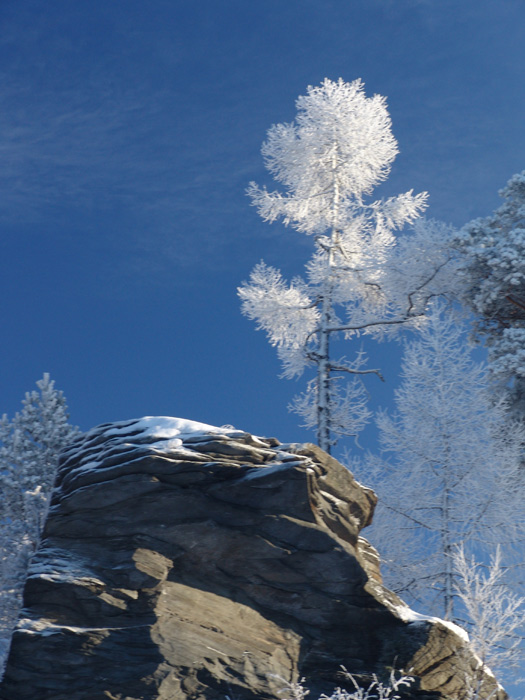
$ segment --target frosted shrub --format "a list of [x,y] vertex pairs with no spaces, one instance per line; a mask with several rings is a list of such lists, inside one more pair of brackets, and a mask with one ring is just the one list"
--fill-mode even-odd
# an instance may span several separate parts
[[[380,681],[374,673],[372,680],[368,686],[364,688],[358,684],[354,676],[344,669],[345,679],[354,686],[354,690],[348,690],[340,688],[336,688],[330,696],[324,694],[320,696],[319,700],[398,700],[401,696],[397,693],[404,687],[409,687],[414,680],[411,676],[400,675],[398,678],[393,670],[387,682]],[[286,689],[283,689],[283,700],[302,700],[311,692],[303,686],[305,680],[303,677],[300,682],[288,684]]]

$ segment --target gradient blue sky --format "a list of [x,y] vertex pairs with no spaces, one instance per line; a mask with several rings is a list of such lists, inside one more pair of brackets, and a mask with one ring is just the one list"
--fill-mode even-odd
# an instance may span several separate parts
[[[147,415],[175,415],[218,425],[227,424],[287,441],[310,438],[285,407],[300,384],[277,379],[279,367],[274,351],[240,312],[235,289],[262,257],[288,275],[300,273],[312,243],[292,230],[262,223],[243,192],[249,181],[268,182],[259,149],[270,124],[294,119],[296,97],[325,78],[364,79],[367,93],[386,95],[400,152],[390,178],[377,194],[429,190],[430,215],[459,226],[474,217],[488,214],[498,203],[497,191],[513,173],[524,169],[525,115],[525,5],[522,0],[352,0],[110,0],[2,0],[0,7],[0,283],[2,292],[0,381],[2,413],[14,414],[25,391],[47,370],[67,396],[73,421],[85,430],[97,423]],[[396,379],[397,348],[386,344],[372,350],[373,364],[385,367],[386,385],[369,378],[375,403],[389,404]],[[364,442],[373,444],[373,431]]]

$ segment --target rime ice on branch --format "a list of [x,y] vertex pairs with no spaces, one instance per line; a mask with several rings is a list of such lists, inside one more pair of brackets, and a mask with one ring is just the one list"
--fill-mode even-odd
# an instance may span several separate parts
[[[272,223],[278,219],[313,238],[315,253],[306,267],[306,280],[296,279],[287,285],[279,271],[261,262],[239,290],[243,313],[265,330],[284,364],[284,377],[301,376],[306,366],[316,367],[316,376],[309,384],[306,393],[296,398],[291,408],[303,417],[306,427],[317,428],[318,444],[327,452],[340,435],[357,435],[369,418],[362,375],[379,371],[365,368],[364,356],[358,353],[353,361],[334,358],[331,342],[339,333],[350,339],[362,333],[382,336],[407,323],[416,323],[423,317],[428,298],[443,290],[444,269],[448,261],[447,242],[451,234],[447,227],[434,222],[418,223],[411,234],[398,241],[393,232],[418,219],[426,205],[427,193],[414,195],[412,191],[386,199],[369,201],[373,188],[386,179],[398,151],[384,97],[377,95],[367,99],[362,81],[349,82],[325,80],[320,87],[309,87],[306,96],[298,97],[296,123],[272,125],[262,149],[266,166],[286,192],[270,192],[252,183],[247,191],[263,219]],[[351,375],[350,383],[343,383],[344,375]]]

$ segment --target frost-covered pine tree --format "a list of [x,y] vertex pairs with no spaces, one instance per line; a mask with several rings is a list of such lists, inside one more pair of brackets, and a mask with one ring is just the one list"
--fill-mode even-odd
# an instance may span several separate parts
[[2,522],[6,518],[23,520],[27,525],[27,532],[34,546],[38,543],[39,535],[45,519],[47,507],[54,481],[59,451],[78,434],[78,429],[69,424],[66,400],[62,392],[55,389],[54,382],[46,372],[36,384],[38,390],[26,393],[21,409],[10,422],[5,414],[0,421],[0,483],[4,496],[1,507]]
[[[328,451],[340,435],[354,435],[367,423],[366,393],[360,379],[363,374],[380,372],[365,368],[362,354],[349,361],[333,357],[333,340],[340,334],[352,339],[362,333],[380,335],[423,316],[428,297],[437,292],[448,256],[444,249],[450,233],[443,225],[419,223],[412,235],[398,241],[394,232],[417,219],[426,205],[426,193],[414,195],[412,191],[382,200],[369,199],[374,187],[386,179],[398,151],[384,97],[377,95],[367,98],[361,80],[350,82],[325,80],[319,87],[309,87],[305,96],[298,97],[296,123],[272,125],[262,149],[267,169],[284,188],[284,194],[251,184],[248,193],[264,221],[280,221],[313,238],[314,254],[306,268],[306,280],[297,278],[287,285],[278,270],[261,262],[239,290],[243,313],[267,332],[271,344],[277,347],[286,378],[299,377],[309,364],[317,371],[306,392],[292,403],[292,409],[301,415],[307,427],[316,427],[319,446]],[[342,382],[349,374],[354,381]]]
[[464,302],[476,315],[476,330],[478,337],[485,340],[489,350],[489,365],[494,379],[498,381],[507,395],[515,418],[525,419],[525,171],[513,176],[499,194],[505,201],[490,217],[473,220],[462,229],[457,240],[457,245],[465,257],[467,283],[462,297]]
[[29,559],[37,546],[45,519],[54,481],[59,451],[78,434],[78,429],[69,424],[66,401],[61,391],[56,390],[47,372],[37,383],[37,390],[26,393],[22,408],[10,422],[5,414],[0,421],[0,488],[2,495],[0,506],[0,666],[8,643],[10,632],[16,620],[20,603],[20,597]]
[[393,415],[383,412],[378,419],[382,455],[354,461],[350,467],[378,492],[379,501],[369,538],[378,547],[385,565],[387,584],[420,609],[450,620],[457,617],[457,596],[454,554],[461,544],[468,555],[474,554],[483,560],[497,543],[505,543],[504,555],[511,556],[513,543],[523,536],[524,508],[520,487],[519,464],[523,434],[522,428],[509,424],[503,405],[492,405],[489,396],[487,374],[483,366],[474,362],[465,341],[465,331],[438,305],[434,305],[418,339],[406,344],[402,372],[402,382],[395,394],[397,413]]

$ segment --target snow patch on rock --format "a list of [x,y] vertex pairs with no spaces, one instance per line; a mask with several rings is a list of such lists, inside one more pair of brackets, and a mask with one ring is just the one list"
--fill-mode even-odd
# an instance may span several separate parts
[[396,612],[403,621],[414,625],[428,623],[440,624],[459,636],[465,643],[469,644],[469,635],[465,630],[452,622],[435,617],[425,615],[418,613],[407,606],[396,606]]

